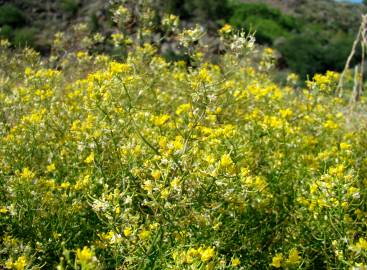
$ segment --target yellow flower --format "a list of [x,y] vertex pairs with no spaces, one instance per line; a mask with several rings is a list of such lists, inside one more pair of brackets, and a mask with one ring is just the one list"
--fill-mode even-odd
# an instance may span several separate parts
[[159,147],[162,149],[166,148],[167,144],[167,138],[165,137],[160,137],[158,141]]
[[300,262],[301,258],[299,255],[298,250],[296,248],[292,248],[294,249],[291,249],[289,253],[288,262],[291,264],[298,264]]
[[220,34],[227,34],[231,33],[233,29],[231,25],[227,24],[225,24],[219,31]]
[[210,163],[208,164],[213,164],[215,161],[215,159],[213,155],[209,154],[207,154],[204,158],[206,162]]
[[179,17],[171,14],[167,15],[165,15],[162,20],[162,25],[168,28],[172,28],[172,30],[176,28],[178,26],[179,22]]
[[287,82],[294,84],[295,84],[299,81],[299,77],[298,75],[294,73],[289,73],[291,74],[288,74],[287,78]]
[[21,270],[25,269],[25,268],[27,264],[27,262],[26,257],[22,256],[21,256],[17,259],[18,260],[14,262],[13,267],[17,270]]
[[20,175],[22,177],[20,178],[26,179],[30,179],[34,177],[35,176],[35,172],[34,174],[28,167],[25,167],[22,171]]
[[224,154],[221,158],[220,163],[221,167],[225,168],[228,167],[233,164],[233,162],[229,154]]
[[184,141],[182,137],[180,136],[176,136],[175,141],[173,143],[173,148],[176,150],[181,150],[184,146]]
[[218,106],[215,110],[215,113],[218,114],[222,112],[222,108]]
[[47,170],[48,172],[52,172],[56,170],[55,164],[53,163],[52,163],[47,166]]
[[198,74],[198,79],[200,82],[204,82],[208,83],[212,82],[212,79],[206,68],[204,68],[200,70]]
[[142,188],[148,192],[148,193],[152,193],[153,189],[153,186],[152,181],[148,180],[144,182],[142,186]]
[[361,249],[367,250],[367,241],[365,239],[361,238],[360,237],[359,241],[356,246]]
[[190,264],[192,264],[194,261],[194,257],[192,256],[188,253],[182,255],[186,256],[184,257],[185,259],[185,263]]
[[209,247],[204,250],[202,248],[200,251],[201,258],[201,261],[206,262],[207,262],[213,258],[215,254],[215,251],[213,247]]
[[189,103],[185,103],[187,104],[182,104],[177,108],[175,113],[178,115],[179,115],[184,112],[188,112],[190,110],[191,106],[191,104]]
[[168,188],[166,188],[162,190],[161,193],[161,198],[163,199],[167,199],[169,197],[170,191]]
[[70,187],[71,184],[68,182],[63,182],[60,186],[60,188],[66,189]]
[[117,47],[123,43],[124,39],[124,35],[121,33],[113,33],[111,36],[114,46]]
[[282,119],[279,118],[274,116],[266,116],[264,119],[264,123],[268,126],[274,128],[281,128],[283,126],[283,122]]
[[83,161],[88,164],[89,164],[93,162],[94,162],[95,155],[94,152],[91,152],[89,156]]
[[5,267],[8,269],[12,269],[14,264],[11,258],[9,258],[5,263]]
[[140,239],[143,240],[147,239],[150,235],[150,231],[145,229],[143,229],[139,234]]
[[340,149],[342,150],[346,150],[350,149],[351,145],[345,142],[341,142],[343,143],[340,143]]
[[160,170],[154,170],[151,174],[154,179],[154,180],[158,180],[161,176],[161,174]]
[[123,231],[123,232],[125,236],[125,237],[129,237],[132,233],[132,228],[130,227],[126,227]]
[[86,246],[85,245],[81,251],[79,248],[78,248],[76,252],[76,256],[77,260],[81,261],[82,262],[88,262],[92,260],[94,255],[93,251],[88,247]]
[[337,129],[339,127],[338,124],[331,120],[327,120],[324,124],[324,126],[323,124],[324,128],[329,129]]
[[240,266],[240,262],[239,258],[234,258],[231,260],[231,264],[233,267],[237,267],[239,264]]
[[198,255],[198,250],[194,248],[190,248],[187,252],[187,256],[188,255],[192,257],[194,257]]
[[153,121],[154,125],[159,126],[163,126],[170,118],[171,117],[167,114],[162,114],[164,115],[161,115],[153,117]]
[[25,73],[28,77],[29,76],[32,74],[32,69],[30,67],[26,67],[25,69]]
[[269,54],[269,55],[273,54],[274,50],[272,48],[268,47],[269,48],[265,48],[264,52],[265,54]]
[[288,108],[284,109],[282,109],[279,111],[282,117],[283,118],[287,118],[292,116],[293,114],[292,110]]
[[112,74],[116,74],[129,72],[131,68],[130,65],[124,63],[112,62],[110,65],[110,70]]
[[88,55],[88,53],[84,51],[81,51],[77,52],[77,58],[80,59],[86,58]]
[[280,268],[281,266],[281,264],[283,260],[283,254],[281,253],[279,253],[275,255],[272,259],[271,267],[272,266],[276,268]]
[[340,74],[332,71],[327,71],[325,75],[321,74],[315,74],[312,81],[307,81],[307,86],[314,89],[318,89],[323,92],[329,93],[333,91],[336,87],[340,77]]
[[179,187],[180,181],[178,178],[174,178],[171,182],[170,184],[171,188],[177,189]]

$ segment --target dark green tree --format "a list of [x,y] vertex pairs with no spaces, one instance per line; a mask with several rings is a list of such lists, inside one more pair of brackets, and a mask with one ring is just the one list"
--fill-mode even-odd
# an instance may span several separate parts
[[229,17],[231,10],[227,0],[223,0],[219,1],[217,0],[169,0],[171,1],[163,0],[159,0],[157,6],[162,9],[166,12],[172,13],[178,15],[183,19],[194,19],[200,21],[214,20],[223,19]]

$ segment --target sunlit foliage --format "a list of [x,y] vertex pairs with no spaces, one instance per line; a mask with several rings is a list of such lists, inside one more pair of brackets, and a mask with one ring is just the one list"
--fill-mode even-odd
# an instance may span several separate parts
[[[48,60],[40,57],[32,50],[13,51],[6,41],[1,41],[0,64],[0,265],[8,269],[182,269],[347,269],[354,266],[361,270],[367,264],[366,203],[367,168],[365,120],[348,111],[348,100],[336,97],[333,90],[339,75],[331,72],[313,77],[304,89],[294,88],[297,75],[289,74],[288,85],[277,85],[270,74],[274,63],[274,50],[258,50],[251,35],[236,32],[228,25],[219,31],[223,53],[215,64],[206,60],[202,45],[205,31],[198,26],[175,34],[179,18],[168,15],[163,22],[169,33],[176,35],[182,50],[189,55],[190,61],[169,62],[160,56],[157,45],[150,41],[148,28],[133,37],[116,32],[117,48],[130,46],[125,61],[117,61],[108,56],[91,53],[87,46],[77,51],[62,50],[63,34],[56,36],[57,48]],[[118,13],[128,17],[129,8],[119,7]],[[150,26],[148,13],[144,26]],[[363,97],[359,107],[364,107]]]

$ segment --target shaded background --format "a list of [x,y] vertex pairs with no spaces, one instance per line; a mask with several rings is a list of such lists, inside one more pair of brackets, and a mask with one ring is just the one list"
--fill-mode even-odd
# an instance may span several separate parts
[[[198,22],[204,25],[214,33],[217,28],[227,23],[247,31],[256,31],[256,39],[259,44],[275,48],[279,52],[278,69],[291,70],[299,74],[302,79],[317,73],[322,73],[328,70],[342,71],[360,23],[360,17],[366,10],[366,6],[357,0],[344,1],[324,0],[154,0],[153,4],[157,10],[157,15],[167,12],[179,15],[185,23]],[[9,39],[14,46],[31,46],[45,55],[49,54],[54,34],[60,31],[66,31],[76,23],[83,22],[87,24],[91,32],[100,32],[109,38],[115,27],[113,23],[105,1],[97,0],[20,0],[6,1],[2,0],[0,4],[0,37]],[[108,46],[105,52],[109,53]]]

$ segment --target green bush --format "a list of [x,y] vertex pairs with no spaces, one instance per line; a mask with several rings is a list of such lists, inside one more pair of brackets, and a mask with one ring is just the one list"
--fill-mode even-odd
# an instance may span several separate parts
[[78,0],[62,0],[60,4],[61,4],[61,9],[65,12],[72,14],[74,14],[78,11],[79,7],[79,3],[80,4]]
[[323,48],[315,38],[311,36],[302,34],[304,35],[295,35],[281,43],[276,46],[281,54],[283,59],[287,66],[304,78],[309,74],[313,74],[318,72],[322,72],[323,69],[322,64],[322,55],[324,51]]
[[248,30],[256,31],[256,38],[259,43],[265,43],[272,44],[276,38],[281,37],[288,36],[290,32],[294,31],[298,31],[300,28],[300,24],[296,18],[284,14],[280,11],[276,9],[272,8],[265,4],[257,4],[247,3],[245,4],[239,4],[233,6],[233,14],[229,20],[232,25],[238,28],[242,28]]
[[231,9],[227,0],[220,1],[214,0],[173,0],[169,1],[163,0],[158,0],[157,3],[157,7],[167,12],[172,13],[178,15],[183,19],[194,18],[199,21],[209,20],[215,20],[227,18],[231,14]]
[[246,3],[233,6],[233,14],[229,21],[232,25],[239,28],[243,28],[247,31],[256,31],[256,42],[268,44],[277,48],[281,54],[281,61],[288,67],[299,74],[302,78],[306,78],[307,74],[311,76],[318,72],[322,73],[328,70],[342,70],[351,48],[353,40],[353,36],[347,32],[343,32],[342,29],[336,30],[323,23],[315,23],[311,21],[303,21],[294,17],[284,14],[278,9],[272,8],[265,4],[260,4]]
[[[350,53],[354,39],[353,35],[349,35],[344,33],[341,33],[334,35],[333,39],[331,39],[323,55],[325,60],[325,69],[332,69],[340,71],[344,68],[345,63]],[[357,52],[357,55],[360,55],[360,52]]]
[[16,46],[25,47],[23,46],[33,47],[35,44],[37,32],[38,32],[36,28],[29,27],[25,27],[25,28],[16,29],[14,32],[12,43]]
[[9,40],[11,39],[11,35],[13,30],[11,26],[7,25],[5,25],[0,28],[0,38],[4,38]]
[[192,14],[200,18],[207,19],[215,19],[213,20],[225,18],[229,15],[229,9],[228,4],[226,0],[222,1],[210,0],[190,0],[185,2],[184,6],[187,11],[192,11]]
[[15,26],[19,26],[24,25],[26,21],[25,16],[22,11],[18,9],[18,8],[11,4],[5,4],[1,6],[0,7],[0,26],[6,25]]
[[280,24],[275,21],[270,19],[260,18],[256,16],[250,16],[243,22],[244,28],[248,31],[256,31],[255,36],[256,34],[256,38],[259,43],[268,43],[272,44],[275,40],[277,38],[288,35],[288,33]]
[[270,19],[277,19],[282,16],[280,11],[276,9],[272,8],[265,4],[257,4],[247,3],[245,4],[239,4],[235,6],[236,8],[233,17],[237,18],[240,17],[245,18],[249,16],[255,16],[266,17]]
[[[323,73],[328,70],[342,71],[351,49],[354,38],[352,35],[343,32],[335,33],[335,31],[322,29],[322,26],[312,25],[306,27],[303,34],[294,34],[280,43],[275,45],[281,54],[283,60],[289,68],[300,74],[302,78],[306,78],[307,74],[311,76],[315,73]],[[360,55],[359,51],[356,55]]]
[[240,4],[232,6],[233,14],[230,19],[231,24],[235,26],[245,28],[247,27],[246,22],[249,17],[254,17],[268,20],[280,25],[280,26],[289,31],[295,30],[299,30],[300,24],[297,19],[291,16],[283,14],[280,10],[273,8],[269,7],[269,5],[263,4],[251,4],[248,3],[244,4]]

